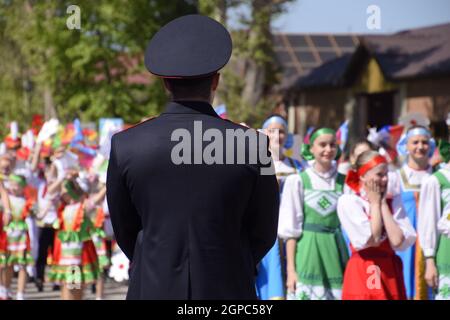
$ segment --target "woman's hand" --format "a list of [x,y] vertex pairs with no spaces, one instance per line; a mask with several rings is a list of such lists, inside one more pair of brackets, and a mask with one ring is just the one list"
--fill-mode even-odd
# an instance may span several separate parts
[[368,199],[370,203],[376,203],[380,204],[382,199],[383,199],[383,194],[381,190],[380,184],[372,179],[371,179],[364,183],[365,184],[367,192]]
[[296,289],[296,285],[298,281],[298,279],[297,274],[295,270],[289,270],[288,268],[287,273],[286,287],[288,293],[295,293]]
[[434,259],[430,258],[426,260],[426,268],[424,277],[428,286],[434,289],[438,289],[438,272],[435,263]]

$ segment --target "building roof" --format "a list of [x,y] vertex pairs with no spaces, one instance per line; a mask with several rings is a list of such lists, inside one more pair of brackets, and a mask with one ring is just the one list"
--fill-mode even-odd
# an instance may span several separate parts
[[450,23],[436,26],[405,31],[389,35],[374,35],[358,36],[359,42],[359,47],[348,54],[325,62],[315,67],[307,73],[298,75],[295,80],[290,80],[279,88],[283,91],[288,91],[317,87],[333,87],[350,85],[361,64],[366,57],[374,57],[378,63],[386,79],[395,81],[413,78],[450,75]]
[[369,52],[373,54],[380,66],[386,78],[396,80],[408,78],[450,74],[450,23],[429,27],[410,30],[390,35],[367,36],[363,37],[362,42],[367,48]]
[[276,55],[276,59],[282,71],[282,80],[279,88],[281,89],[290,87],[295,80],[308,74],[314,69],[331,60],[353,53],[359,43],[358,35],[346,34],[303,34],[299,33],[285,34],[280,33],[273,36],[274,50]]

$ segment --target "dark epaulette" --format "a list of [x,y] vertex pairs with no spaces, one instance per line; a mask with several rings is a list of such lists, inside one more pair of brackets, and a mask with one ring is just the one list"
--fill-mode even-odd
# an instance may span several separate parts
[[236,125],[243,126],[241,124],[233,121],[229,119],[227,119],[221,118],[222,120],[232,123]]
[[244,127],[248,129],[254,129],[250,127],[248,127],[246,126],[241,124],[241,123],[236,122],[229,119],[227,119],[221,118],[222,120],[232,123],[241,127]]
[[159,116],[155,116],[148,118],[136,124],[132,125],[128,126],[130,127],[125,128],[122,130],[120,131],[122,132],[136,127],[147,122],[157,118]]

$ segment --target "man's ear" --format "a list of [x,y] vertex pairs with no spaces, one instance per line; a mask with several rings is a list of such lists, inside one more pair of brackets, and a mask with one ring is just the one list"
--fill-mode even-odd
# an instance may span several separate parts
[[220,73],[216,73],[213,78],[212,81],[212,90],[215,91],[216,91],[219,83],[220,77]]
[[165,89],[170,92],[170,85],[165,78],[162,79]]

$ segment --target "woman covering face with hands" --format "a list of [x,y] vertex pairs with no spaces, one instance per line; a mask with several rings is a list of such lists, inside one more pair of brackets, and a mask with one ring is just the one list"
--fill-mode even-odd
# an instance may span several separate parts
[[346,183],[356,193],[343,195],[338,202],[338,215],[342,226],[350,238],[352,255],[347,265],[344,277],[343,290],[343,299],[353,300],[406,299],[401,260],[396,254],[394,250],[405,250],[413,244],[416,238],[416,234],[404,211],[401,199],[398,195],[392,199],[387,199],[388,171],[386,159],[374,151],[364,151],[357,159],[355,169],[348,174]]

